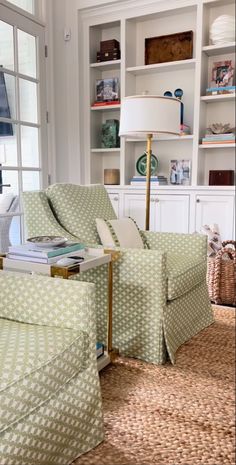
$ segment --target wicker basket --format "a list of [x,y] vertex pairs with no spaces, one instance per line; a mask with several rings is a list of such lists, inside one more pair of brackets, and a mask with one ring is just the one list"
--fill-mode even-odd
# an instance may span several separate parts
[[[211,301],[217,304],[225,304],[236,305],[236,253],[235,249],[236,241],[227,240],[222,243],[222,249],[218,252],[214,258],[208,258],[207,281],[209,294]],[[233,248],[226,247],[227,244],[232,244]],[[227,259],[221,258],[226,255],[227,255]]]

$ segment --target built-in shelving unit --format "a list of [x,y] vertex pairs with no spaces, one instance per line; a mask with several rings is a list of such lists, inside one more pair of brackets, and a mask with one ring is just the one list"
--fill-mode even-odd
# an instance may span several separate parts
[[[82,11],[80,18],[80,29],[82,36],[80,54],[81,59],[79,84],[81,97],[80,125],[84,171],[83,183],[104,183],[104,169],[120,169],[120,185],[105,185],[117,216],[130,216],[135,219],[140,228],[144,227],[146,202],[145,185],[136,187],[130,184],[131,178],[137,173],[136,164],[139,157],[146,151],[146,139],[121,139],[119,148],[102,148],[101,132],[102,124],[109,119],[120,119],[120,105],[93,107],[95,99],[95,82],[100,79],[118,77],[120,81],[120,100],[126,96],[145,93],[163,95],[166,90],[173,92],[178,88],[183,88],[184,122],[190,129],[190,135],[175,137],[153,137],[152,151],[158,160],[158,173],[167,177],[168,185],[151,187],[150,227],[152,231],[183,233],[201,232],[202,225],[218,223],[223,240],[235,237],[235,218],[234,214],[235,198],[234,186],[209,186],[209,170],[233,170],[235,166],[235,144],[201,144],[207,128],[214,123],[227,123],[235,127],[235,94],[206,95],[206,89],[211,87],[211,75],[214,62],[234,59],[235,42],[213,45],[210,41],[210,26],[217,17],[224,14],[235,16],[235,7],[234,0],[173,0],[169,2],[149,0],[122,0]],[[192,59],[145,65],[145,38],[171,34],[193,30],[193,52]],[[170,185],[170,162],[177,159],[190,160],[191,172],[191,184]],[[96,54],[100,46],[100,41],[114,39],[120,42],[121,56],[119,60],[96,63]]]
[[[95,83],[97,79],[118,77],[120,81],[120,98],[130,95],[136,95],[144,93],[162,95],[168,90],[173,93],[176,88],[183,88],[184,123],[190,127],[191,134],[179,137],[153,137],[153,153],[157,156],[159,174],[165,175],[169,180],[170,161],[177,159],[191,160],[191,187],[208,186],[210,169],[234,169],[234,158],[235,144],[220,144],[202,145],[201,141],[205,134],[206,128],[215,123],[228,123],[235,127],[235,94],[206,95],[206,89],[211,86],[213,62],[234,59],[235,41],[216,45],[210,43],[210,26],[217,17],[224,14],[235,15],[235,6],[233,0],[185,0],[166,2],[166,10],[163,2],[133,0],[132,6],[124,0],[120,6],[117,4],[113,7],[102,8],[84,12],[84,41],[83,45],[84,61],[83,78],[80,83],[83,95],[83,118],[81,130],[84,136],[85,170],[85,183],[102,183],[104,168],[120,168],[120,187],[127,189],[130,185],[130,180],[136,174],[136,161],[144,153],[146,146],[145,138],[137,140],[131,139],[121,140],[119,148],[106,149],[101,147],[101,126],[108,119],[120,119],[120,105],[92,107],[95,97]],[[193,30],[193,53],[191,59],[145,65],[145,38],[171,34],[188,30]],[[121,60],[96,63],[96,53],[99,49],[100,40],[116,39],[120,42]],[[166,189],[176,189],[176,186],[168,185]],[[181,186],[183,190],[189,186]]]

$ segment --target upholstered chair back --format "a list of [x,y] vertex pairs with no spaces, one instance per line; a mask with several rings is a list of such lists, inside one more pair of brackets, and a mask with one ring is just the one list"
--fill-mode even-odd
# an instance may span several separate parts
[[59,223],[71,234],[86,243],[95,244],[100,242],[96,227],[96,218],[111,219],[116,219],[116,216],[106,190],[103,185],[96,185],[86,186],[70,184],[54,184],[47,189],[46,193],[53,212]]

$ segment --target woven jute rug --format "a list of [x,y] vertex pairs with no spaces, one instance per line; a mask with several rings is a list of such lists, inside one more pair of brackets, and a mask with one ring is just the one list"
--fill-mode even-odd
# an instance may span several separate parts
[[234,369],[235,309],[214,308],[216,322],[193,338],[179,349],[175,365],[156,366],[132,359],[120,358],[101,373],[101,383],[103,399],[105,430],[105,441],[93,450],[77,459],[73,465],[231,465],[235,465],[234,421],[235,417]]

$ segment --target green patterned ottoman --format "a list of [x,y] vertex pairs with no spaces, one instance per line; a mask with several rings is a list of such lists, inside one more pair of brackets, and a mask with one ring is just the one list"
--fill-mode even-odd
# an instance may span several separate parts
[[0,337],[1,341],[0,352],[0,465],[67,465],[75,458],[99,444],[103,438],[103,424],[99,381],[97,371],[95,348],[95,323],[94,284],[78,283],[45,277],[18,276],[10,273],[0,272]]

